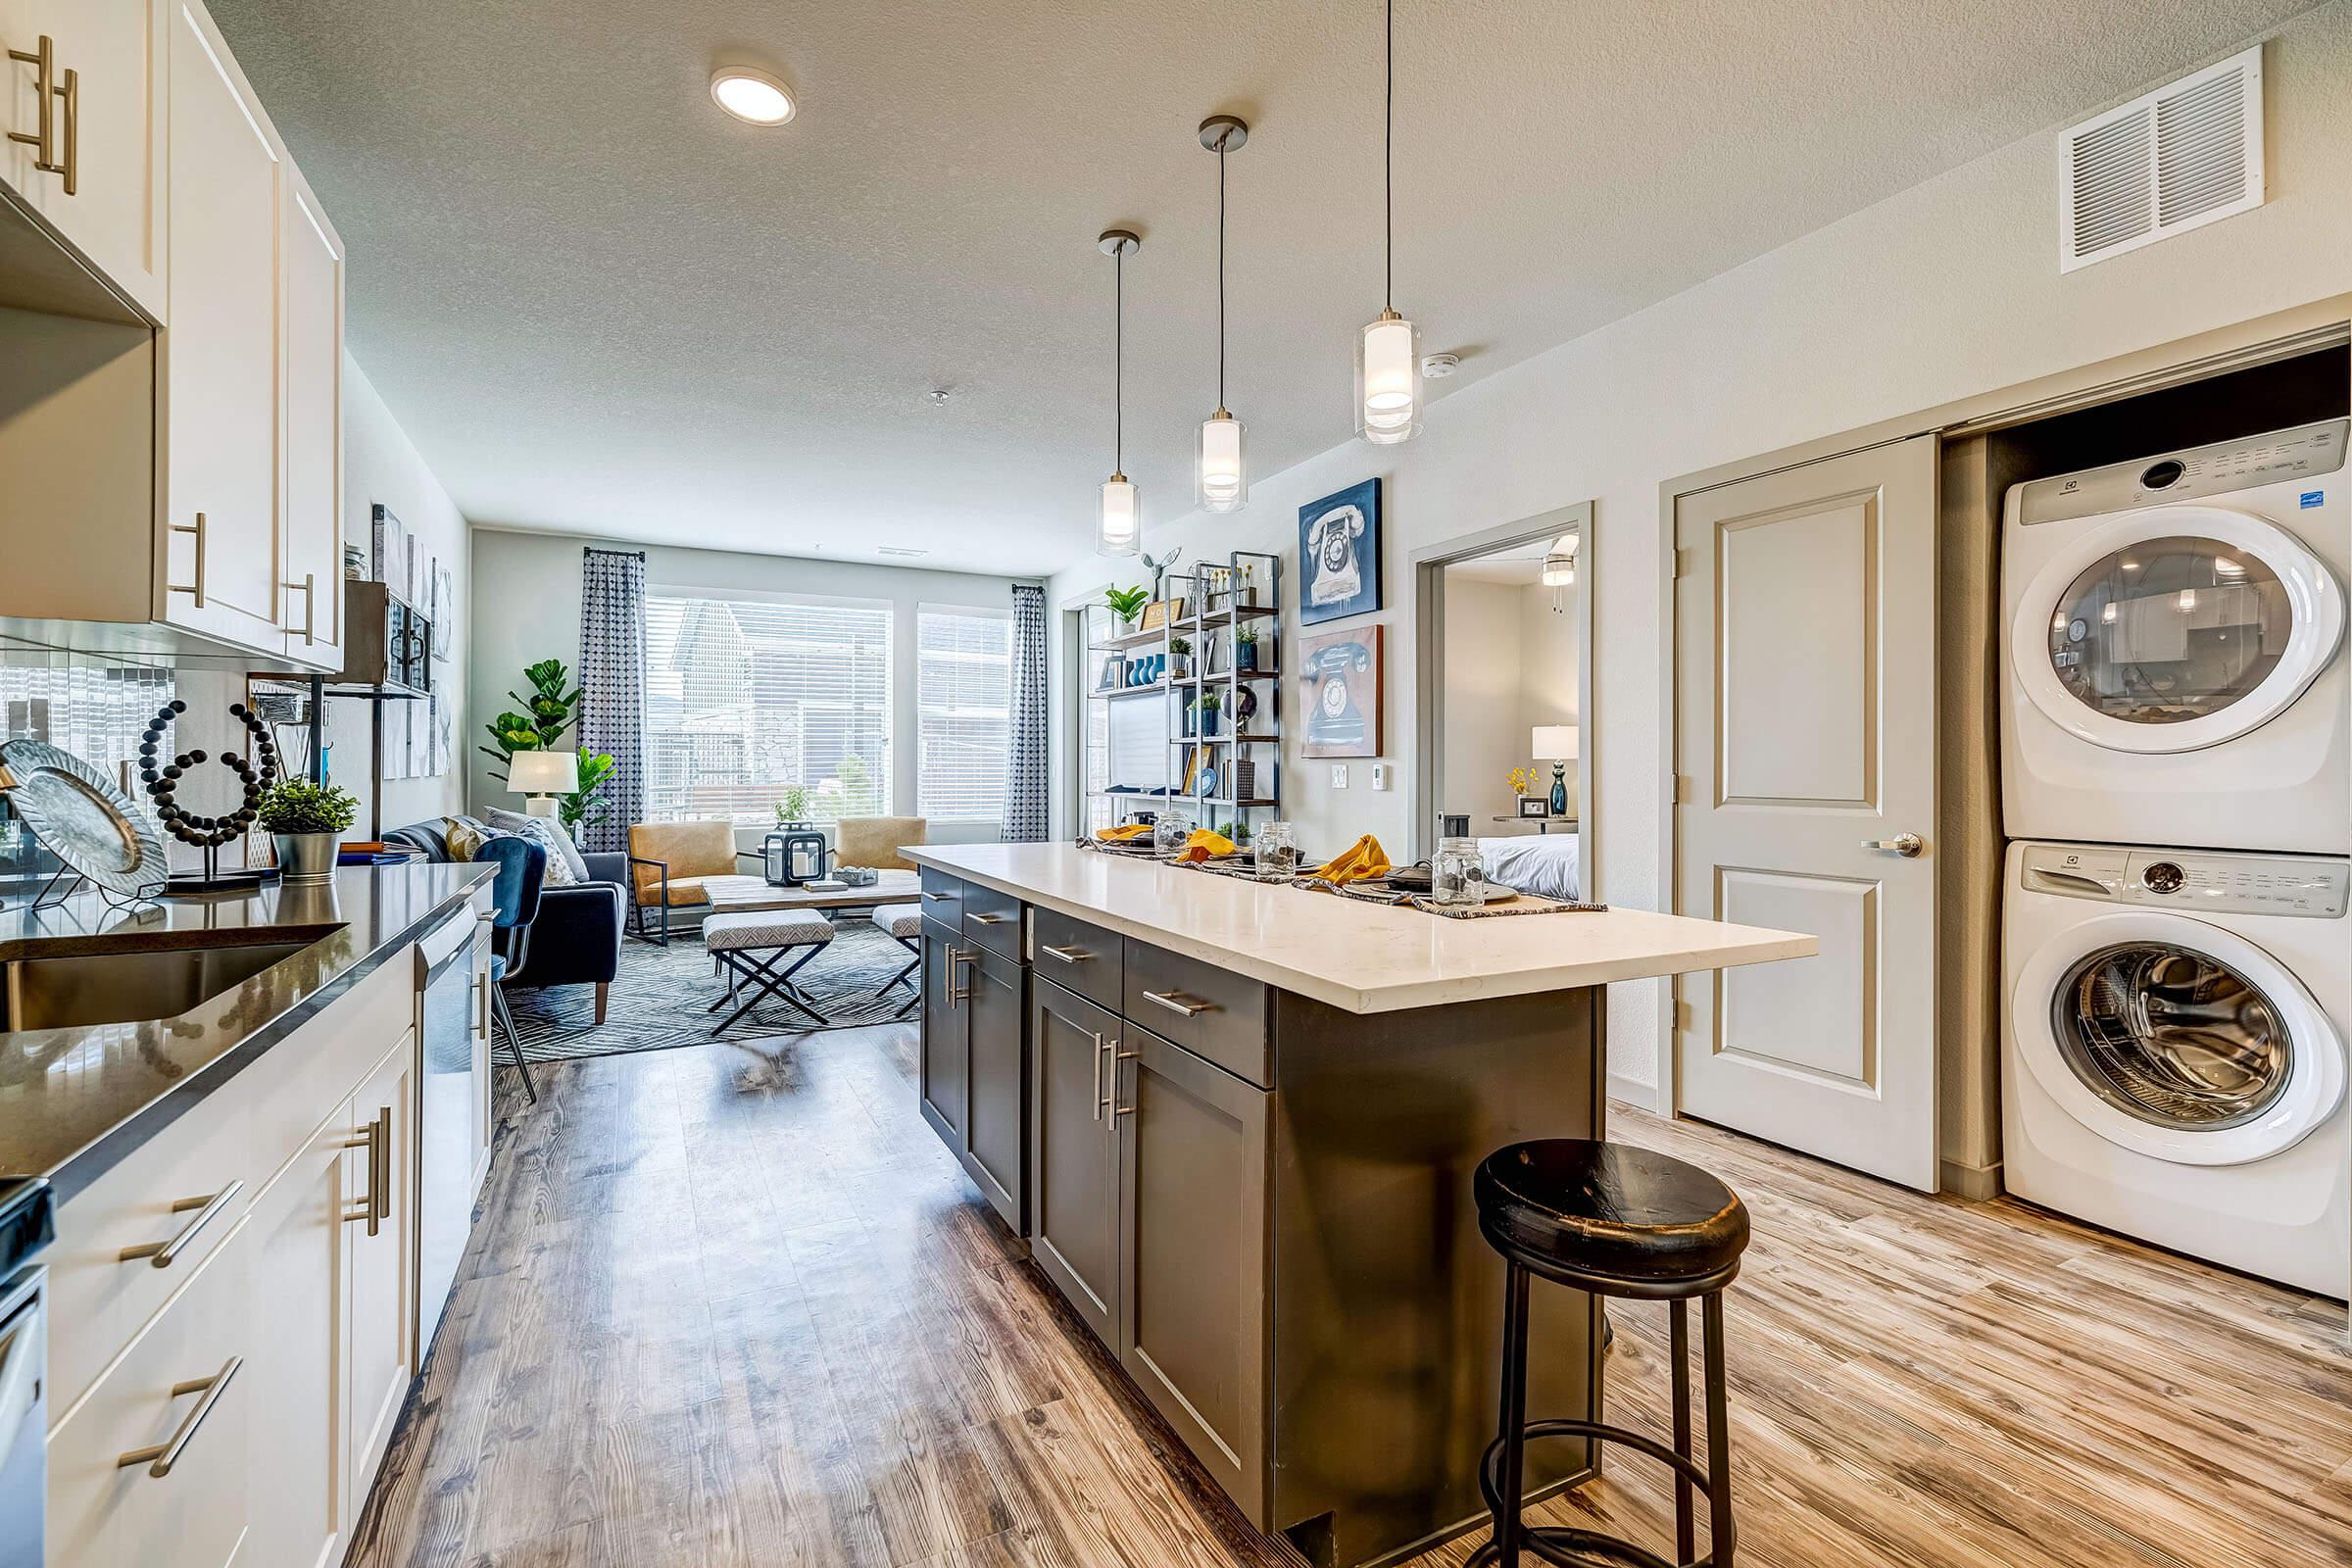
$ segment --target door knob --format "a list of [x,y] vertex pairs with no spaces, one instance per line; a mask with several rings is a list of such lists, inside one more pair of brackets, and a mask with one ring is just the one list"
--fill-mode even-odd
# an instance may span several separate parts
[[1875,851],[1889,852],[1907,858],[1920,857],[1924,852],[1925,840],[1916,833],[1906,832],[1889,839],[1863,841],[1863,847]]

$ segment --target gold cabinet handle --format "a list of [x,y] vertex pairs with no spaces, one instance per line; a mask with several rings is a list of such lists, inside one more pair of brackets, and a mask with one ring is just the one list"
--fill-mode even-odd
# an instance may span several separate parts
[[169,592],[192,594],[195,608],[205,609],[207,518],[203,512],[197,512],[193,524],[171,524],[171,532],[193,535],[194,544],[194,581],[192,586],[169,585]]
[[1180,992],[1159,993],[1147,990],[1142,993],[1145,999],[1164,1008],[1189,1018],[1201,1012],[1214,1009],[1214,1003],[1189,1003],[1183,1000]]
[[1916,833],[1906,832],[1889,839],[1862,841],[1862,847],[1869,850],[1892,853],[1903,858],[1912,858],[1920,857],[1924,853],[1925,841]]
[[204,1395],[166,1443],[120,1453],[116,1467],[125,1469],[146,1463],[150,1477],[161,1479],[169,1476],[183,1454],[186,1447],[242,1367],[242,1356],[232,1355],[213,1377],[174,1384],[171,1392],[173,1399],[197,1393]]
[[306,572],[304,579],[299,583],[288,581],[284,585],[288,592],[302,592],[305,596],[306,606],[305,620],[302,630],[303,639],[306,646],[312,646],[315,640],[316,573]]
[[1095,956],[1083,949],[1043,946],[1040,951],[1066,964],[1074,964],[1091,960]]
[[379,1235],[381,1222],[390,1215],[391,1154],[391,1108],[385,1105],[365,1129],[344,1139],[342,1145],[345,1149],[366,1148],[368,1152],[368,1192],[357,1207],[345,1212],[342,1217],[345,1222],[366,1221],[368,1236]]
[[38,120],[38,133],[10,130],[8,140],[35,147],[34,169],[46,172],[64,172],[64,167],[55,158],[55,98],[59,95],[56,81],[54,41],[49,35],[40,35],[34,53],[10,49],[9,60],[34,66]]
[[165,1242],[145,1244],[122,1249],[119,1255],[122,1262],[149,1258],[155,1268],[169,1268],[199,1232],[227,1207],[241,1191],[242,1181],[238,1178],[212,1196],[179,1200],[172,1205],[172,1212],[183,1212],[192,1208],[199,1210],[176,1234]]
[[70,197],[77,195],[78,181],[78,72],[69,68],[64,72],[61,94],[64,105],[64,126],[65,156],[61,172],[63,193]]

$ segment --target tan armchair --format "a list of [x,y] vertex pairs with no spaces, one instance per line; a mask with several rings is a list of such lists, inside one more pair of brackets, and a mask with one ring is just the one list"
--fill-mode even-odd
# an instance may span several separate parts
[[738,873],[734,824],[728,820],[689,820],[685,821],[632,824],[628,831],[632,929],[641,937],[647,936],[644,910],[657,907],[661,912],[660,942],[666,945],[669,937],[669,909],[710,903],[705,880]]
[[914,870],[914,864],[903,858],[901,850],[927,843],[927,820],[921,817],[890,816],[886,817],[844,817],[837,820],[835,864],[882,869]]

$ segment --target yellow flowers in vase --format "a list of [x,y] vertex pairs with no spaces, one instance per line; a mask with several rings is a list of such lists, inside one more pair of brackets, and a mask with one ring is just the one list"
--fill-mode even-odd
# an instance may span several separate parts
[[1535,773],[1533,768],[1528,766],[1519,766],[1510,770],[1506,776],[1506,781],[1514,796],[1523,797],[1529,793],[1535,783]]

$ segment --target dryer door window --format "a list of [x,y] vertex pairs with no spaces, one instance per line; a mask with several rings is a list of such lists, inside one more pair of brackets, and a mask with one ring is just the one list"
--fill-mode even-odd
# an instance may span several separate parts
[[2260,516],[2220,508],[2184,505],[2113,518],[2084,532],[2040,568],[2018,604],[2012,628],[2012,664],[2024,692],[2046,718],[2082,740],[2115,751],[2149,754],[2195,751],[2248,734],[2288,709],[2334,658],[2344,627],[2343,592],[2325,564],[2283,529]]
[[2079,1081],[2107,1103],[2144,1123],[2183,1131],[2221,1131],[2254,1121],[2277,1103],[2291,1078],[2292,1044],[2278,1007],[2247,977],[2223,961],[2177,943],[2132,940],[2085,955],[2068,970],[2052,1001],[2052,1028],[2061,1054]]
[[2294,611],[2279,577],[2258,556],[2201,537],[2174,536],[2147,540],[2104,555],[2069,585],[2050,620],[2050,666],[2062,690],[2091,711],[2132,724],[2170,725],[2217,713],[2241,700],[2268,678],[2293,638]]

